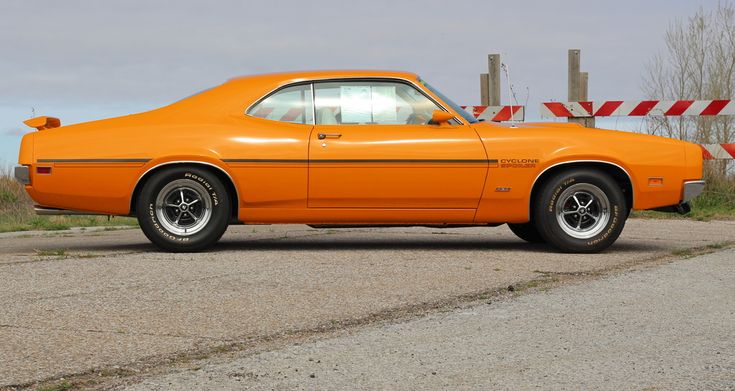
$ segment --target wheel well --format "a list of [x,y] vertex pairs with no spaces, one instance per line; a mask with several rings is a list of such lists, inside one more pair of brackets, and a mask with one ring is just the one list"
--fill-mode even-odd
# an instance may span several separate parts
[[192,162],[181,162],[177,163],[163,164],[148,171],[139,179],[134,189],[130,202],[130,215],[136,215],[136,200],[139,193],[149,178],[159,172],[168,168],[185,166],[190,167],[194,167],[205,170],[217,176],[226,188],[229,195],[231,206],[231,215],[233,223],[238,220],[239,204],[238,193],[232,180],[227,173],[220,169],[208,164]]
[[633,205],[633,192],[631,179],[625,170],[618,166],[611,163],[601,162],[571,162],[569,163],[563,163],[552,167],[543,172],[537,179],[533,187],[530,200],[530,206],[532,207],[538,193],[543,186],[544,182],[558,173],[572,169],[581,168],[589,168],[605,172],[612,177],[622,190],[629,210]]

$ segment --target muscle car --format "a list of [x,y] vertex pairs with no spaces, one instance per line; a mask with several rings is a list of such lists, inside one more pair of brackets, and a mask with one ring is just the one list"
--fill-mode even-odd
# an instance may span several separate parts
[[597,252],[609,247],[618,237],[632,208],[688,212],[688,202],[703,190],[701,149],[693,144],[654,136],[588,128],[566,123],[499,124],[479,121],[413,73],[382,71],[320,71],[270,74],[236,78],[165,107],[138,114],[65,126],[55,117],[35,117],[24,123],[38,130],[23,136],[16,175],[36,204],[38,214],[91,214],[136,216],[145,235],[162,250],[178,252],[200,251],[217,242],[230,224],[302,223],[317,227],[421,225],[441,227],[508,225],[517,236],[529,242],[545,242],[563,252]]

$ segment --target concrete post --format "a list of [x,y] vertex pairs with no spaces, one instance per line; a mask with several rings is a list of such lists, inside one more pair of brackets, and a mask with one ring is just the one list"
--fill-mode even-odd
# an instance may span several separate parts
[[[587,72],[580,72],[580,101],[589,101],[588,91],[589,73]],[[589,118],[584,118],[585,122],[584,121],[584,126],[590,128],[595,128],[595,117],[587,117]]]
[[485,106],[489,105],[489,77],[488,73],[481,73],[480,76],[480,93],[481,95],[480,104]]
[[[585,101],[589,98],[587,96],[588,88],[588,82],[589,76],[587,72],[584,73],[580,72],[581,52],[579,49],[570,49],[568,52],[568,101],[572,102],[577,101]],[[594,127],[594,117],[589,117],[587,118],[568,118],[568,122],[578,123],[586,127]]]
[[500,67],[501,63],[499,54],[488,54],[488,105],[495,106],[501,105],[500,82],[501,79],[500,74]]

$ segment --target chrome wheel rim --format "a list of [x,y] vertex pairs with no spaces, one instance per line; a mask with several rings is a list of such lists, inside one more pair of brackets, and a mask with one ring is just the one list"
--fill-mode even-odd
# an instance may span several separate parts
[[211,218],[212,212],[212,202],[206,189],[200,183],[185,179],[180,179],[171,182],[164,187],[158,194],[155,205],[156,215],[161,225],[171,233],[181,236],[187,236],[194,235],[205,227]]
[[589,239],[599,234],[606,226],[610,218],[610,202],[607,196],[601,189],[594,185],[587,183],[580,183],[571,186],[563,191],[558,198],[556,206],[556,215],[557,221],[562,230],[570,236],[579,239]]

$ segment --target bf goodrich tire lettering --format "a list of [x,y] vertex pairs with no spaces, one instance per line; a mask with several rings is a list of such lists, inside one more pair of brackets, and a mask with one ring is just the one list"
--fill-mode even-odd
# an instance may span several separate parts
[[214,244],[226,230],[231,213],[229,195],[225,187],[216,175],[202,168],[181,166],[166,169],[156,173],[146,181],[136,201],[138,221],[144,234],[157,246],[163,250],[177,252],[191,252],[200,251]]
[[546,241],[562,251],[567,252],[592,253],[602,251],[616,241],[623,229],[629,208],[619,185],[606,173],[591,169],[574,169],[559,173],[545,181],[542,189],[534,201],[534,219],[538,232]]

